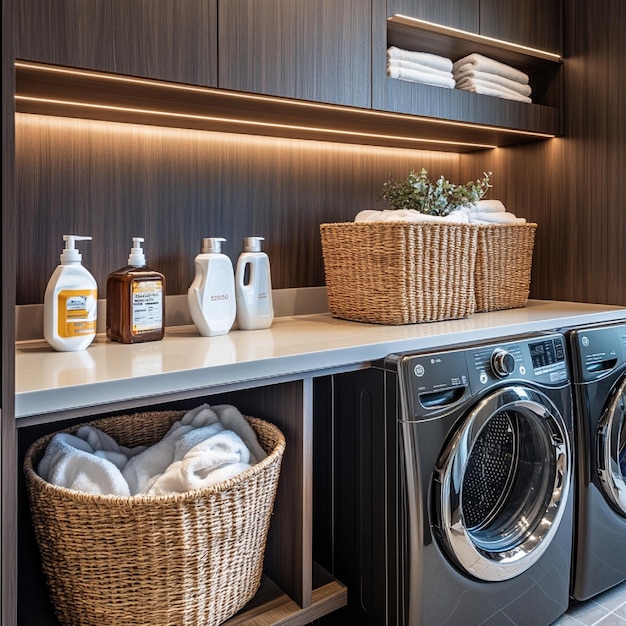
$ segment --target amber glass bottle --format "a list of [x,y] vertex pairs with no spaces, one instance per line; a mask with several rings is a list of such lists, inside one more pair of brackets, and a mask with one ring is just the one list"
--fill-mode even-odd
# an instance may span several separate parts
[[133,243],[127,266],[111,273],[107,278],[106,295],[106,326],[107,336],[110,340],[125,343],[135,343],[160,340],[164,337],[165,329],[165,276],[145,265],[145,258],[141,245],[143,238],[135,237]]

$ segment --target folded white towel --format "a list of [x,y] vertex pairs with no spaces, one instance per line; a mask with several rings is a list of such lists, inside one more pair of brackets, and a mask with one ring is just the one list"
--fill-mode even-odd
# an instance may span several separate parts
[[492,87],[488,87],[481,85],[477,85],[472,83],[461,87],[456,85],[457,89],[471,92],[483,95],[485,95],[522,102],[530,104],[532,102],[531,98],[516,93],[511,91],[504,91],[503,88],[499,88],[495,85]]
[[412,61],[396,59],[389,59],[387,62],[387,69],[395,67],[414,70],[430,74],[433,74],[445,78],[454,78],[453,74],[449,71],[445,71],[430,67],[423,64],[414,62]]
[[518,92],[507,88],[496,83],[479,79],[467,78],[460,80],[456,79],[456,89],[471,90],[472,87],[480,87],[501,93],[501,97],[507,97],[511,99],[527,102],[531,102],[531,99],[527,96],[525,96]]
[[470,213],[483,212],[505,212],[506,210],[505,206],[500,200],[496,199],[481,199],[476,202],[472,205],[470,209]]
[[364,210],[358,213],[355,217],[355,222],[421,222],[460,223],[464,224],[469,223],[469,211],[464,208],[452,212],[447,216],[443,217],[420,213],[419,211],[408,209],[370,210]]
[[513,213],[507,212],[474,212],[470,214],[470,223],[479,224],[525,224],[527,219],[516,217]]
[[387,73],[391,78],[426,84],[453,89],[455,86],[455,81],[451,74],[450,77],[439,76],[434,74],[405,68],[393,67],[387,67]]
[[475,70],[473,65],[468,63],[459,67],[453,74],[457,83],[467,78],[495,83],[506,88],[525,96],[531,96],[532,90],[529,84],[524,84],[497,74]]
[[426,66],[444,71],[452,71],[453,67],[453,63],[451,59],[430,53],[403,49],[395,46],[392,46],[387,49],[387,59],[398,59],[416,62]]
[[37,469],[39,475],[45,480],[58,486],[93,494],[106,494],[124,496],[130,495],[128,484],[116,464],[97,454],[89,443],[81,438],[67,433],[56,433],[49,442]]
[[154,479],[147,489],[148,495],[156,495],[180,492],[206,487],[232,477],[250,467],[250,456],[248,448],[238,435],[228,430],[223,430],[199,443],[188,451],[181,460],[174,462],[159,476]]
[[471,64],[474,69],[499,75],[526,85],[529,81],[528,75],[521,71],[513,67],[476,53],[472,53],[454,62],[452,70],[455,74],[460,67],[466,64]]

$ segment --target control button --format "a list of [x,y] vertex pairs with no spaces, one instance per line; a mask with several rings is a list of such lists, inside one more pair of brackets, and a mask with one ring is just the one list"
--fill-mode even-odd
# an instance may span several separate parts
[[515,371],[515,357],[509,352],[502,349],[496,349],[491,356],[491,366],[496,376],[502,378],[506,377]]

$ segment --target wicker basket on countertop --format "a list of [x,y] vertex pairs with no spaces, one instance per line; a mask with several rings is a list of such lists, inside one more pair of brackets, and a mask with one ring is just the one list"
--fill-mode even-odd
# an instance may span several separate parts
[[[256,418],[246,417],[269,456],[231,479],[199,490],[160,496],[139,495],[128,497],[89,494],[56,486],[42,479],[35,471],[52,434],[37,440],[27,451],[24,466],[34,528],[57,616],[63,625],[98,626],[217,625],[235,614],[256,594],[261,581],[265,547],[285,443],[284,436],[276,426]],[[130,447],[155,444],[184,413],[180,411],[158,411],[102,418],[89,423],[110,435],[121,445]],[[80,427],[76,426],[63,432],[73,432]]]
[[529,296],[533,250],[537,224],[533,223],[504,225],[496,224],[478,226],[478,235],[474,285],[477,312],[485,312],[526,306]]
[[444,224],[432,222],[413,223],[399,222],[346,222],[321,224],[320,228],[329,310],[336,317],[354,321],[396,325],[464,318],[474,313],[474,270],[476,254],[477,228],[466,224]]

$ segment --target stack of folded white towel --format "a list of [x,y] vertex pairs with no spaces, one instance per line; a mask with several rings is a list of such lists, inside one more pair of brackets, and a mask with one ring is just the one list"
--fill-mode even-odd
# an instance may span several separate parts
[[455,81],[452,73],[453,63],[449,58],[425,52],[412,51],[392,46],[387,49],[387,75],[392,78],[449,88],[455,88]]
[[424,214],[412,209],[364,210],[356,215],[355,222],[377,222],[381,221],[392,222],[434,222],[470,224],[526,224],[526,218],[519,218],[514,214],[507,211],[503,203],[499,200],[486,200],[482,199],[469,206],[460,208],[443,217]]
[[127,496],[142,494],[155,495],[178,493],[205,487],[230,478],[250,467],[267,456],[250,425],[236,408],[230,405],[209,406],[204,404],[186,413],[181,419],[173,424],[165,436],[154,445],[129,448],[121,446],[107,434],[93,426],[83,426],[75,434],[57,433],[49,442],[37,469],[39,475],[45,480],[55,485],[92,494]]
[[533,102],[530,97],[532,92],[529,82],[529,76],[520,70],[476,53],[473,53],[454,62],[452,71],[456,84],[456,88],[482,94],[529,103]]

